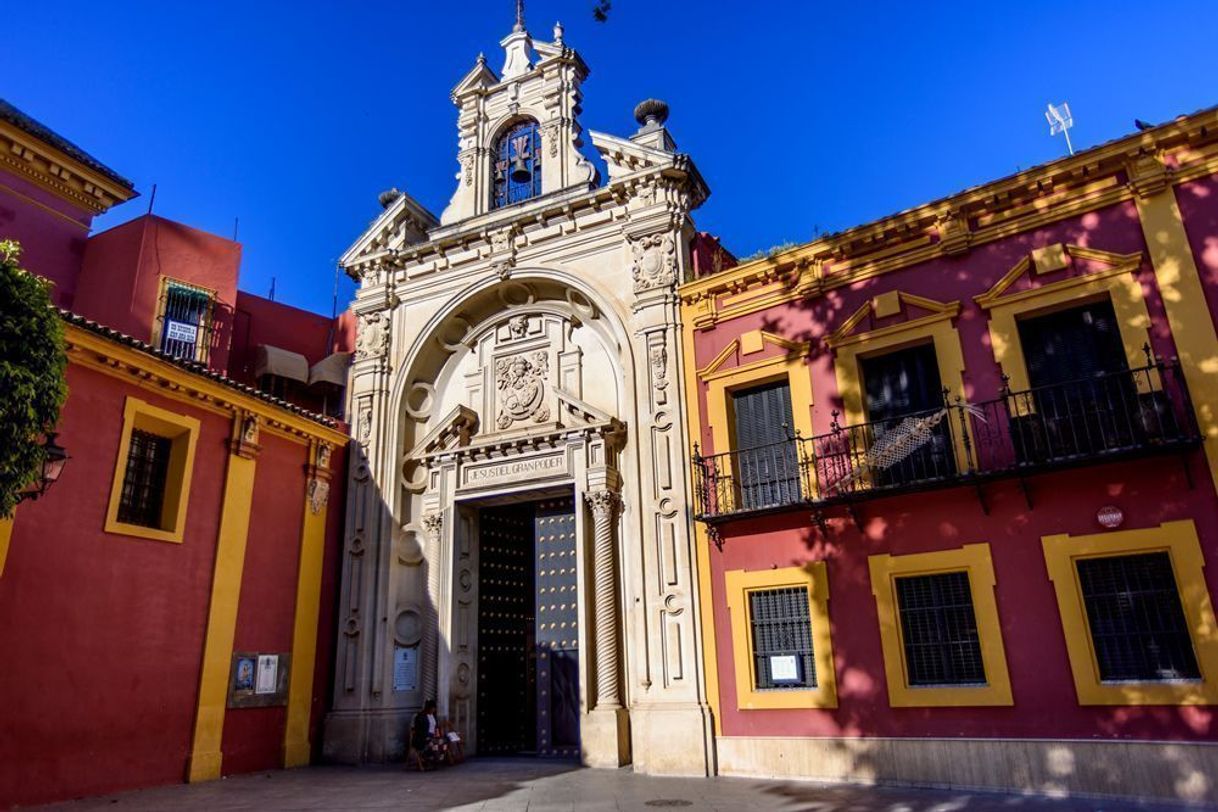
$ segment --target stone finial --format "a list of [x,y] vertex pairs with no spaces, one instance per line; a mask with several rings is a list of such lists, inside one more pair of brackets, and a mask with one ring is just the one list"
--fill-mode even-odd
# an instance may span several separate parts
[[402,194],[397,188],[392,188],[382,192],[377,196],[382,208],[388,209]]
[[669,113],[668,105],[663,101],[655,99],[646,99],[638,104],[633,111],[634,117],[643,129],[655,129],[663,126],[667,120]]
[[553,39],[555,45],[562,45],[563,43],[564,29],[561,22],[556,22],[553,31]]

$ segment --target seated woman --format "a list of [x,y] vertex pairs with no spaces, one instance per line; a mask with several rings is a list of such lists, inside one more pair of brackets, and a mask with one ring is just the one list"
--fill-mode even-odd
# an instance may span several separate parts
[[411,733],[411,743],[423,763],[434,765],[446,759],[448,754],[448,741],[436,719],[436,700],[428,699],[421,710],[414,718]]

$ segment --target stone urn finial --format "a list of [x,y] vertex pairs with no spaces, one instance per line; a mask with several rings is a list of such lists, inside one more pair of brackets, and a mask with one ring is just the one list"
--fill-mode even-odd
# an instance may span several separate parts
[[634,117],[643,129],[655,129],[663,126],[669,115],[668,105],[663,101],[655,99],[646,99],[638,104],[634,109]]

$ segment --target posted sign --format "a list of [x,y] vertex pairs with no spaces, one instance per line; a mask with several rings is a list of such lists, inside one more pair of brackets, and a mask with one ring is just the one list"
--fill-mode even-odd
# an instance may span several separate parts
[[198,333],[198,325],[175,321],[171,320],[167,320],[165,324],[165,336],[167,340],[192,344],[197,341]]

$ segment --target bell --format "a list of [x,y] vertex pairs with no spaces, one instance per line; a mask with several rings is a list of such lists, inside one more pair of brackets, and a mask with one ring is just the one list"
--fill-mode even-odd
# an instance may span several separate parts
[[514,158],[513,165],[510,176],[512,181],[516,183],[528,183],[532,178],[532,173],[530,169],[526,164],[524,156],[518,153]]

